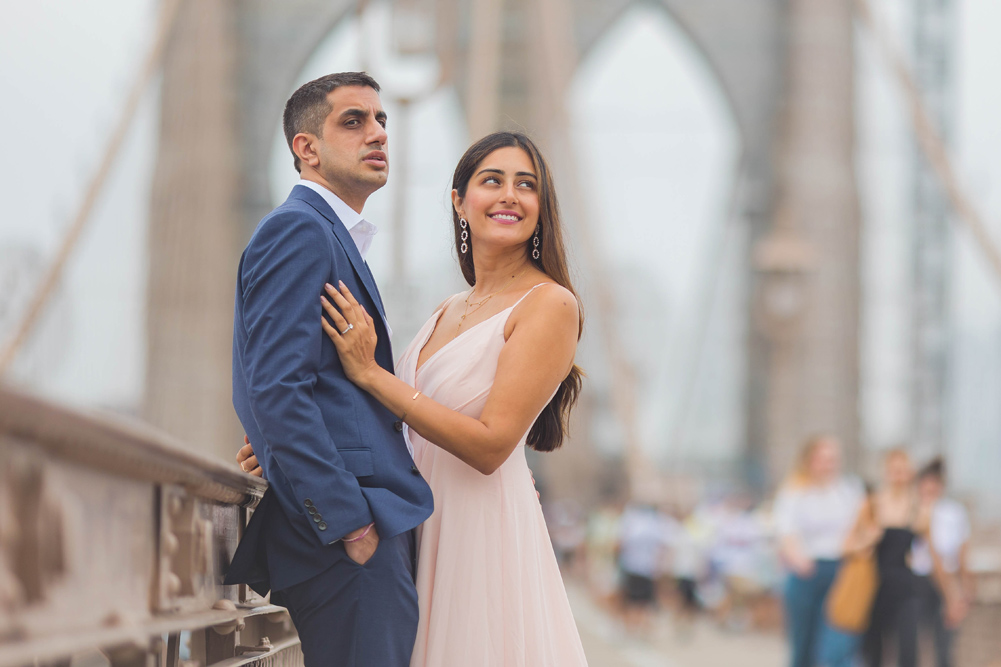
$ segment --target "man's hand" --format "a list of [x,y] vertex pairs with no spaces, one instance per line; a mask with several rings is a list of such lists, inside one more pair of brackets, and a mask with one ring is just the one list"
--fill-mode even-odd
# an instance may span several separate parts
[[248,436],[245,435],[245,444],[238,452],[236,458],[237,462],[243,471],[259,477],[263,477],[263,471],[259,464],[251,444]]
[[357,537],[365,532],[366,528],[362,528],[352,532],[344,536],[344,546],[347,554],[350,559],[359,565],[365,565],[373,556],[378,546],[380,539],[377,530],[373,524],[364,538],[353,542],[346,541]]

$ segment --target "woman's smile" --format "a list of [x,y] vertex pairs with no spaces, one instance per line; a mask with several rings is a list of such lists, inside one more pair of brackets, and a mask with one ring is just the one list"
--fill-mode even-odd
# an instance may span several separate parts
[[515,224],[521,221],[524,217],[513,211],[507,210],[502,210],[487,215],[488,217],[496,222],[503,224]]

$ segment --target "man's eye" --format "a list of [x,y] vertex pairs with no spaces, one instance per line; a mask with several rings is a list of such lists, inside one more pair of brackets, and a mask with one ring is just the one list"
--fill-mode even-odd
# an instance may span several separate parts
[[353,127],[358,125],[359,121],[355,119],[354,119],[347,121],[346,126]]

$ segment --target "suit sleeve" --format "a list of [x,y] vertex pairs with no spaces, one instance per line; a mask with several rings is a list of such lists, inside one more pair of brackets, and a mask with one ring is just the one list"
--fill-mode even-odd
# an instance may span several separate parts
[[314,399],[323,342],[320,296],[324,285],[336,272],[326,232],[318,222],[307,217],[287,214],[270,218],[261,225],[247,249],[241,275],[244,325],[248,334],[244,354],[251,407],[266,444],[290,484],[301,509],[321,544],[328,544],[374,520],[354,474],[347,470]]

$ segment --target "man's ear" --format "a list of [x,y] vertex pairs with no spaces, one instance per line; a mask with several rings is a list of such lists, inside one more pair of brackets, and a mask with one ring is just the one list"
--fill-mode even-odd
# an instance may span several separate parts
[[315,148],[315,144],[316,136],[309,133],[299,133],[294,136],[292,143],[292,150],[299,159],[301,163],[316,169],[320,162],[318,154]]

